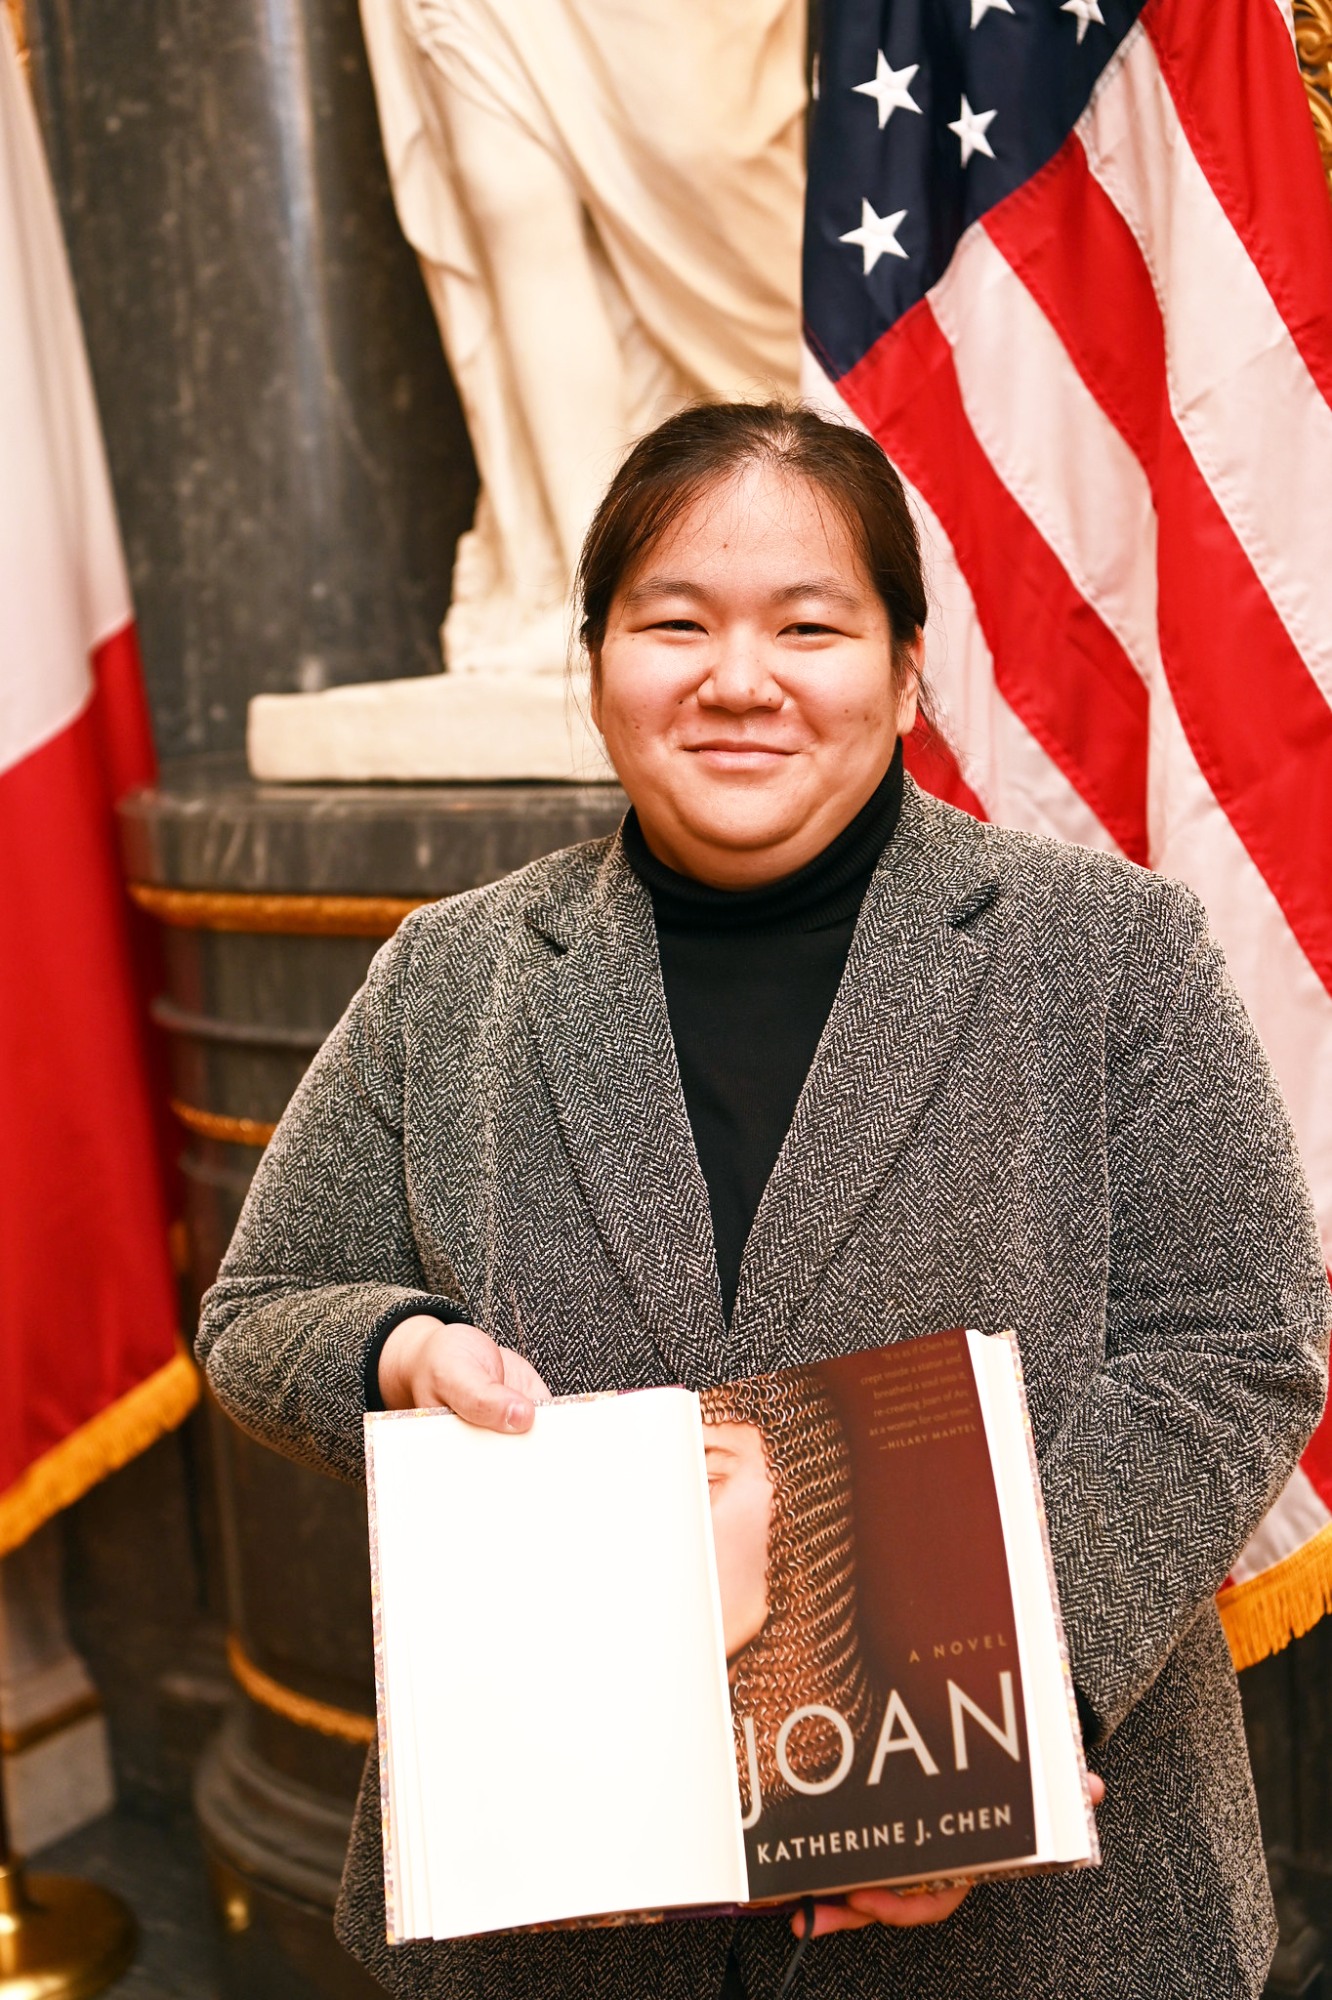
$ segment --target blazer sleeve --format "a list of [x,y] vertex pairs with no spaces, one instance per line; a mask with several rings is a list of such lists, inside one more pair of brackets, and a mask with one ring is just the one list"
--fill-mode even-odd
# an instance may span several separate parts
[[1222,1584],[1233,1561],[1294,1468],[1324,1405],[1330,1298],[1307,1185],[1275,1079],[1192,893],[1161,878],[1147,878],[1125,948],[1107,1021],[1108,1291],[1104,1360],[1090,1390],[1041,1466],[1053,1549],[1076,1684],[1094,1723],[1092,1741],[1104,1740],[1149,1687],[1179,1637]]
[[373,960],[366,981],[305,1075],[260,1162],[216,1282],[203,1299],[196,1350],[218,1401],[235,1420],[263,1442],[320,1470],[352,1481],[364,1478],[362,1430],[366,1355],[383,1327],[413,1311],[436,1311],[446,1320],[465,1317],[458,1298],[430,1292],[419,1260],[407,1193],[403,1149],[404,1012],[419,912],[410,917]]

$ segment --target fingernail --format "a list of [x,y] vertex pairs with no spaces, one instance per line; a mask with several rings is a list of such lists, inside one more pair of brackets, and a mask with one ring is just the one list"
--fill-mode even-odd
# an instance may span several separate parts
[[525,1406],[518,1402],[514,1402],[509,1405],[505,1415],[505,1426],[512,1431],[520,1430],[525,1413]]

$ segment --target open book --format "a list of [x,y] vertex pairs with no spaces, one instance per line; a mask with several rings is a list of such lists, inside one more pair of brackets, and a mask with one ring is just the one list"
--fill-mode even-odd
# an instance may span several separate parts
[[366,1416],[387,1910],[391,1943],[609,1916],[727,1908],[888,1884],[1086,1864],[1099,1858],[1014,1336],[953,1331],[702,1392],[668,1387],[552,1403],[519,1438],[474,1429],[443,1410]]

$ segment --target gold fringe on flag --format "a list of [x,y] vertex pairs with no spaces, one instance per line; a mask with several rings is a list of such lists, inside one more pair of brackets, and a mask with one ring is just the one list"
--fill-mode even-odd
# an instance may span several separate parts
[[1332,1522],[1288,1556],[1243,1583],[1225,1589],[1218,1595],[1218,1606],[1236,1670],[1242,1671],[1281,1650],[1295,1638],[1303,1636],[1326,1614],[1332,1612]]
[[97,1482],[122,1466],[184,1420],[199,1398],[199,1373],[184,1351],[45,1453],[0,1495],[0,1557],[10,1552],[58,1512],[80,1498]]

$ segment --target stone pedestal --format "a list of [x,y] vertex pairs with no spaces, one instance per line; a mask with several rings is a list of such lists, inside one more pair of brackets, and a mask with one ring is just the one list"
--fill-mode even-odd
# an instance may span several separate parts
[[106,1727],[98,1694],[84,1661],[71,1644],[64,1613],[58,1531],[50,1525],[0,1562],[0,1772],[11,1839],[19,1853],[31,1854],[103,1815],[114,1802]]
[[[200,763],[168,772],[159,788],[131,799],[122,810],[123,856],[137,902],[161,922],[167,985],[153,1009],[170,1040],[172,1089],[187,1190],[192,1286],[197,1295],[212,1280],[264,1142],[312,1056],[362,979],[372,953],[413,904],[489,881],[551,849],[612,830],[625,804],[614,786],[255,786],[233,765]],[[212,1411],[226,1567],[232,1699],[224,1727],[203,1755],[195,1794],[223,1931],[227,2000],[368,2000],[373,1990],[332,1940],[331,1913],[374,1708],[365,1497],[268,1452]]]

